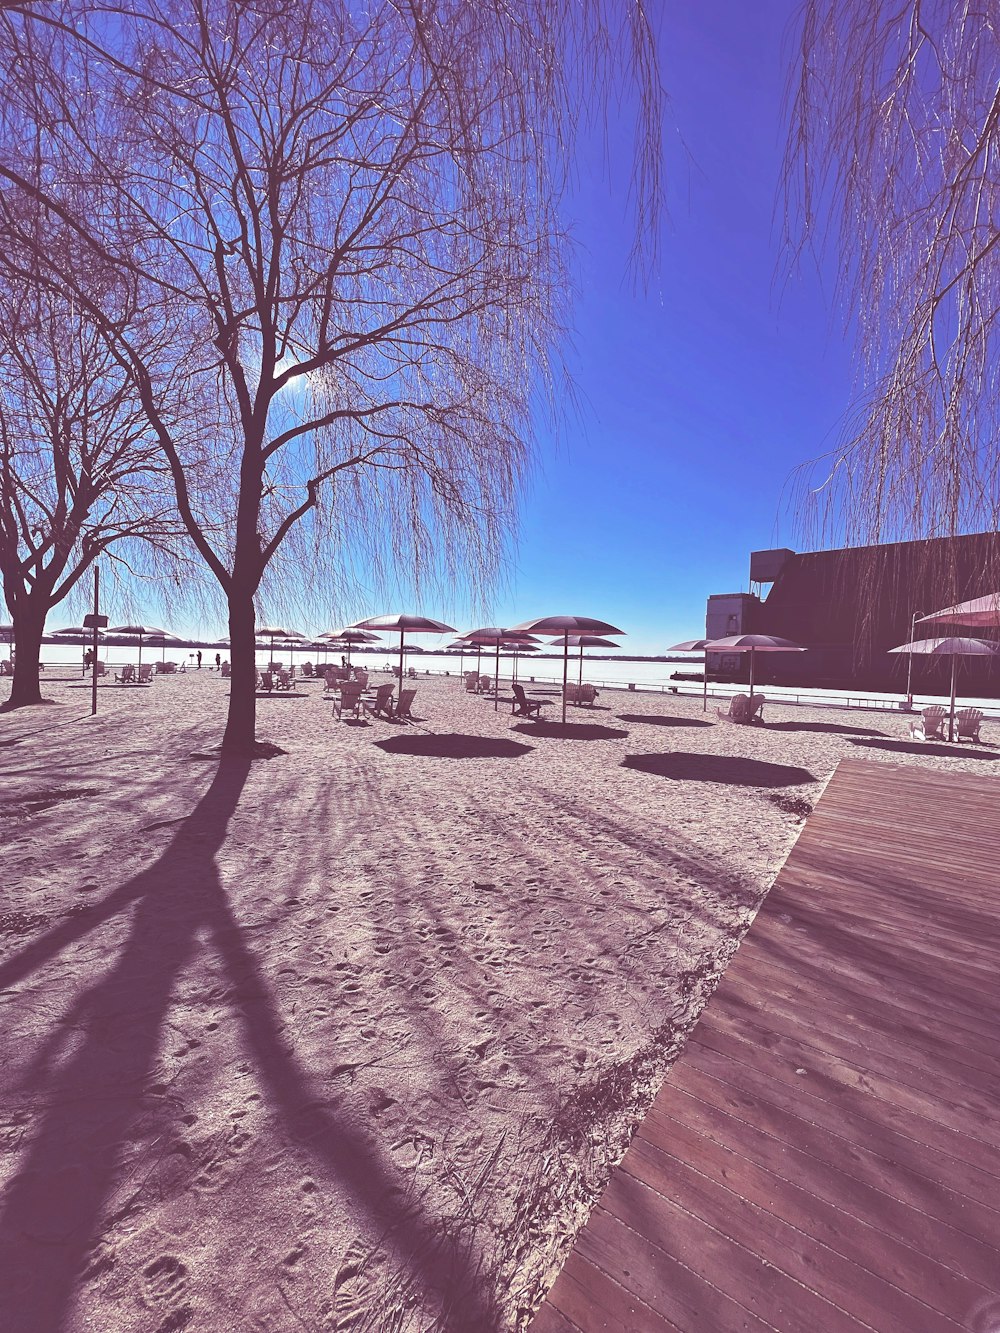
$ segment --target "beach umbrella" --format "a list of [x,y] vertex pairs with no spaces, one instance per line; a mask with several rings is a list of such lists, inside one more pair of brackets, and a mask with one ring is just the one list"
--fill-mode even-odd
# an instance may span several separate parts
[[117,635],[125,637],[136,637],[138,641],[138,664],[141,669],[141,658],[143,638],[153,638],[159,641],[160,636],[174,637],[167,631],[159,627],[138,624],[112,627],[107,630],[108,635]]
[[366,630],[370,632],[398,632],[400,636],[399,655],[399,672],[400,688],[402,687],[403,673],[404,640],[407,633],[423,633],[438,634],[455,633],[454,628],[439,621],[413,614],[400,614],[370,617],[345,628],[352,630]]
[[[579,664],[578,685],[582,685],[583,648],[610,648],[615,649],[622,646],[598,635],[574,634],[565,637],[569,648],[575,647],[579,649]],[[556,639],[552,641],[554,646],[560,646],[564,640]]]
[[757,652],[801,652],[807,649],[788,640],[776,636],[752,634],[730,636],[715,640],[707,641],[704,645],[708,652],[735,653],[750,652],[750,695],[753,696],[754,674],[754,660]]
[[495,712],[498,707],[498,691],[499,657],[500,646],[509,636],[510,632],[500,627],[483,627],[458,637],[481,652],[482,647],[495,647],[494,696]]
[[915,624],[928,622],[946,623],[972,627],[1000,627],[1000,591],[977,598],[915,618]]
[[685,652],[704,651],[703,690],[703,711],[707,711],[708,660],[707,646],[709,641],[705,639],[691,639],[671,646],[667,651],[680,651]]
[[300,632],[282,627],[268,626],[258,626],[255,631],[256,636],[270,640],[270,660],[273,661],[275,640],[279,639],[286,641],[291,639],[300,640],[305,638]]
[[889,650],[890,653],[904,653],[937,656],[951,656],[951,668],[949,730],[948,740],[953,741],[955,712],[957,657],[962,656],[994,656],[997,650],[996,645],[977,638],[949,637],[914,641]]
[[540,651],[540,645],[533,641],[533,636],[525,635],[512,640],[506,640],[501,646],[506,650],[513,651],[513,680],[517,682],[518,674],[518,658],[521,653],[530,653]]
[[180,637],[165,631],[159,634],[149,636],[149,642],[154,645],[158,644],[162,647],[161,656],[161,661],[165,661],[165,648],[168,642],[177,643],[183,642]]
[[350,666],[352,645],[368,644],[381,642],[380,635],[354,627],[344,627],[344,628],[323,633],[317,637],[322,640],[328,641],[331,647],[339,645],[346,646],[348,666]]
[[[72,626],[49,632],[51,637],[82,637],[87,639],[91,639],[95,632],[93,628],[81,626]],[[104,637],[108,631],[99,628],[96,632],[99,637]],[[0,626],[0,631],[6,628],[5,626]]]
[[575,635],[624,635],[623,631],[606,622],[591,618],[567,615],[537,618],[513,627],[512,633],[535,633],[553,636],[557,636],[564,649],[564,660],[562,706],[562,723],[566,722],[566,700],[568,677],[568,661],[569,637]]

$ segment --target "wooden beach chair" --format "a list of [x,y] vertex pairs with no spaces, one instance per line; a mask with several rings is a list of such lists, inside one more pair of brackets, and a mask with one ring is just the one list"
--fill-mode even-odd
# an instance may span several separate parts
[[478,690],[480,694],[489,693],[492,685],[492,678],[488,675],[480,675],[478,681]]
[[135,683],[135,669],[133,664],[129,663],[124,665],[120,673],[115,672],[115,680],[122,684]]
[[911,722],[910,733],[912,738],[920,740],[927,740],[931,739],[944,740],[944,723],[948,711],[942,706],[931,706],[922,710],[921,717]]
[[717,708],[717,715],[722,719],[737,723],[745,723],[749,721],[750,705],[750,699],[748,695],[738,693],[731,698],[729,709],[725,710]]
[[573,705],[593,707],[598,694],[596,689],[592,684],[586,683],[574,684],[566,683],[566,702]]
[[362,701],[365,712],[373,717],[384,716],[391,719],[393,715],[392,696],[395,689],[395,683],[388,684],[379,686],[373,699]]
[[139,667],[138,674],[138,684],[147,684],[151,683],[153,670],[153,664],[144,664]]
[[292,689],[293,681],[290,672],[280,668],[276,673],[275,687],[281,690],[288,691]]
[[765,700],[765,696],[761,694],[749,696],[748,703],[749,714],[746,720],[750,724],[756,720],[763,722],[763,718],[762,713]]
[[301,674],[303,678],[313,678],[315,674],[314,671],[313,664],[307,661],[302,665]]
[[269,671],[265,671],[260,673],[259,689],[269,692],[273,691],[275,687],[273,673]]
[[396,720],[406,720],[413,721],[411,710],[413,701],[418,691],[414,688],[400,690],[399,698],[393,714]]
[[956,715],[957,727],[957,739],[960,741],[966,738],[980,744],[980,728],[984,715],[983,710],[975,708],[968,708],[959,711]]
[[519,683],[515,682],[512,686],[513,697],[512,702],[512,715],[526,716],[539,715],[543,706],[553,701],[546,699],[529,699],[526,695],[523,688]]
[[466,692],[478,693],[479,685],[479,674],[476,672],[464,672],[464,679]]
[[361,686],[362,692],[368,689],[369,674],[367,670],[359,669],[355,669],[354,674],[354,680]]
[[335,715],[339,720],[345,709],[357,717],[360,711],[362,688],[358,682],[342,682],[334,701]]

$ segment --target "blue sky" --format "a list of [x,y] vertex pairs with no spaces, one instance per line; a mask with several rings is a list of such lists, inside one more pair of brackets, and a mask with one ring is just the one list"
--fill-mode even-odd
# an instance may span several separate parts
[[834,444],[853,384],[851,356],[829,281],[811,268],[788,283],[779,265],[781,232],[778,187],[784,136],[783,101],[795,0],[674,1],[663,7],[662,47],[671,106],[667,132],[669,216],[663,226],[660,272],[647,292],[635,295],[624,272],[630,234],[624,208],[624,178],[602,179],[599,154],[581,164],[581,184],[571,202],[580,249],[574,368],[585,406],[559,451],[547,448],[526,505],[511,591],[497,603],[496,623],[561,612],[599,616],[629,631],[628,648],[655,653],[679,639],[703,634],[706,595],[747,588],[749,550],[796,543],[799,535],[781,498],[793,468]]

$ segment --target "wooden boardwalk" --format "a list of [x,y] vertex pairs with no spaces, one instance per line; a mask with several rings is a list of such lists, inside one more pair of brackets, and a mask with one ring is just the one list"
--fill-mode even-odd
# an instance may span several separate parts
[[841,763],[751,928],[532,1324],[531,1333],[777,1330],[781,1333],[938,1333],[998,1333],[1000,1322],[1000,779],[851,760]]

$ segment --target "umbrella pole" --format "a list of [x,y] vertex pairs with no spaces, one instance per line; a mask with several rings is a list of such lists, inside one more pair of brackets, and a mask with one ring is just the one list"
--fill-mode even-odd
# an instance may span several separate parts
[[141,676],[141,662],[142,640],[142,635],[140,632],[139,636],[138,649],[138,663],[139,673]]
[[949,743],[953,742],[954,736],[955,704],[956,700],[956,683],[957,655],[952,653],[951,690],[950,710],[949,719]]
[[708,682],[708,651],[706,648],[704,658],[703,685],[703,712],[707,712]]
[[562,705],[562,722],[564,726],[566,722],[566,704],[568,673],[568,633],[564,635],[564,659],[563,682]]
[[579,663],[578,686],[582,688],[582,675],[583,653],[583,646],[581,643],[579,650]]
[[495,666],[494,689],[494,703],[495,713],[498,709],[499,687],[499,662],[500,642],[498,639],[495,646]]
[[403,674],[404,648],[404,630],[400,629],[400,636],[399,671],[399,685],[400,691],[402,690]]
[[751,646],[750,653],[750,664],[749,681],[751,704],[753,699],[754,673],[754,648]]

